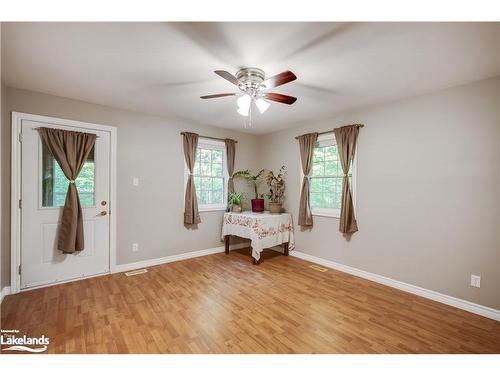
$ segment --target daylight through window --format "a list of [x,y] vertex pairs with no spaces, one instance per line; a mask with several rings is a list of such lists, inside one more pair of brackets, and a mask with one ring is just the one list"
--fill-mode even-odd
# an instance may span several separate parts
[[200,138],[196,155],[196,160],[193,171],[195,185],[199,208],[200,210],[221,209],[225,209],[226,205],[226,195],[227,187],[225,146],[223,142],[210,141]]
[[[317,146],[314,148],[312,172],[310,178],[310,203],[313,215],[321,215],[339,217],[340,215],[341,202],[343,178],[343,173],[334,136],[335,135],[329,133],[319,137]],[[349,175],[350,180],[352,184],[352,166]]]

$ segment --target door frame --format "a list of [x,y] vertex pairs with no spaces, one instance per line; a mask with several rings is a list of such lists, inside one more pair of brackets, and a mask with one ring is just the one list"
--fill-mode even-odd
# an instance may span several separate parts
[[[114,273],[116,268],[116,232],[117,210],[116,202],[117,182],[117,127],[59,118],[18,112],[12,112],[11,117],[12,128],[11,139],[11,245],[10,253],[11,259],[11,294],[21,292],[19,268],[21,259],[21,233],[22,229],[20,201],[21,199],[21,170],[22,166],[21,159],[21,144],[22,140],[21,135],[22,121],[33,121],[68,127],[83,128],[94,130],[105,131],[110,132],[110,195],[109,200],[110,226],[109,273]],[[37,287],[23,289],[22,291],[36,289]],[[72,279],[61,283],[73,281],[78,279]]]

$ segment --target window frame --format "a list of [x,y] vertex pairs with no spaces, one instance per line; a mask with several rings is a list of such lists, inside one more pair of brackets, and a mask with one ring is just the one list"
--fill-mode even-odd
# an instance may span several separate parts
[[[311,207],[311,212],[313,216],[327,217],[334,218],[340,218],[340,213],[341,209],[327,208],[315,208]],[[357,153],[356,151],[352,164],[351,190],[353,199],[353,203],[355,212],[356,212],[356,206],[357,166]],[[326,133],[318,136],[317,142],[315,146],[323,147],[327,146],[336,145],[336,141],[334,133]],[[301,167],[301,183],[302,185],[302,180],[304,176]]]
[[[229,176],[227,170],[227,159],[225,143],[226,142],[217,140],[199,137],[197,149],[199,148],[215,150],[221,150],[223,154],[222,158],[223,178],[223,204],[198,204],[198,208],[199,212],[222,211],[226,211],[227,207],[228,183]],[[184,158],[184,193],[187,185],[188,175],[188,170],[187,165]],[[185,201],[185,194],[184,196],[184,203]]]

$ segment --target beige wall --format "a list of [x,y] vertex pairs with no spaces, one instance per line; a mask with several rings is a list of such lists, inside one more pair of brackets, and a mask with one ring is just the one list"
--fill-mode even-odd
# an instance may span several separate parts
[[[348,242],[338,232],[338,219],[314,216],[315,224],[311,231],[296,230],[296,246],[299,251],[374,273],[491,307],[500,308],[499,173],[500,79],[491,79],[377,107],[351,112],[329,120],[271,134],[262,138],[260,145],[263,166],[276,169],[283,163],[289,168],[286,206],[297,218],[300,183],[300,166],[298,147],[294,137],[307,132],[328,130],[338,126],[354,123],[366,124],[360,133],[358,153],[357,211],[359,230]],[[469,287],[471,273],[482,276],[480,289]]]
[[[276,169],[284,163],[289,168],[286,205],[297,221],[300,174],[299,156],[295,136],[306,132],[327,130],[337,126],[358,122],[366,124],[360,134],[358,156],[357,210],[360,230],[348,243],[337,231],[339,219],[315,217],[315,227],[310,231],[296,230],[297,249],[306,253],[495,308],[500,308],[500,102],[500,79],[492,79],[375,107],[351,112],[326,121],[306,124],[300,127],[259,137],[71,100],[7,87],[1,134],[2,146],[2,286],[8,285],[10,150],[10,121],[7,111],[19,111],[118,126],[118,158],[118,260],[120,264],[219,246],[221,213],[204,213],[198,231],[186,230],[182,224],[183,170],[182,152],[179,131],[189,130],[212,136],[231,137],[239,139],[236,169],[265,167]],[[469,287],[470,273],[482,275],[481,289]],[[140,177],[141,185],[135,189],[132,185],[132,177]],[[133,242],[139,243],[140,251],[134,254],[130,248]]]
[[[16,111],[109,125],[118,127],[118,172],[117,263],[121,264],[221,246],[220,236],[222,212],[213,212],[201,213],[202,221],[197,230],[188,230],[183,226],[184,166],[181,131],[193,131],[203,135],[219,137],[230,137],[238,140],[235,170],[246,168],[256,169],[260,164],[254,153],[258,146],[257,136],[217,128],[197,125],[178,120],[152,116],[19,89],[7,88],[7,97],[6,108],[8,112]],[[2,127],[2,187],[7,189],[9,184],[10,122],[5,115]],[[2,236],[2,263],[9,264],[9,239]],[[8,193],[2,209],[2,220],[8,224]],[[4,266],[2,285],[9,285],[8,266]],[[133,177],[138,177],[141,184],[137,187],[132,186]],[[139,243],[139,252],[132,252],[132,243]],[[247,190],[240,182],[236,182],[238,190]]]

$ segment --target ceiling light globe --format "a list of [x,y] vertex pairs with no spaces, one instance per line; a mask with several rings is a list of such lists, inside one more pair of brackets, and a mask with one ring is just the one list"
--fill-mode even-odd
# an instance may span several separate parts
[[250,107],[251,99],[251,97],[247,94],[243,94],[245,95],[240,96],[237,100],[238,107],[243,108],[245,108]]
[[262,114],[270,107],[270,103],[265,100],[261,98],[260,98],[255,101],[256,105],[260,113]]
[[241,115],[244,116],[248,116],[252,99],[248,94],[244,94],[237,99],[238,108],[237,112]]
[[250,107],[246,108],[239,107],[237,111],[240,115],[247,117],[249,114],[249,108]]

